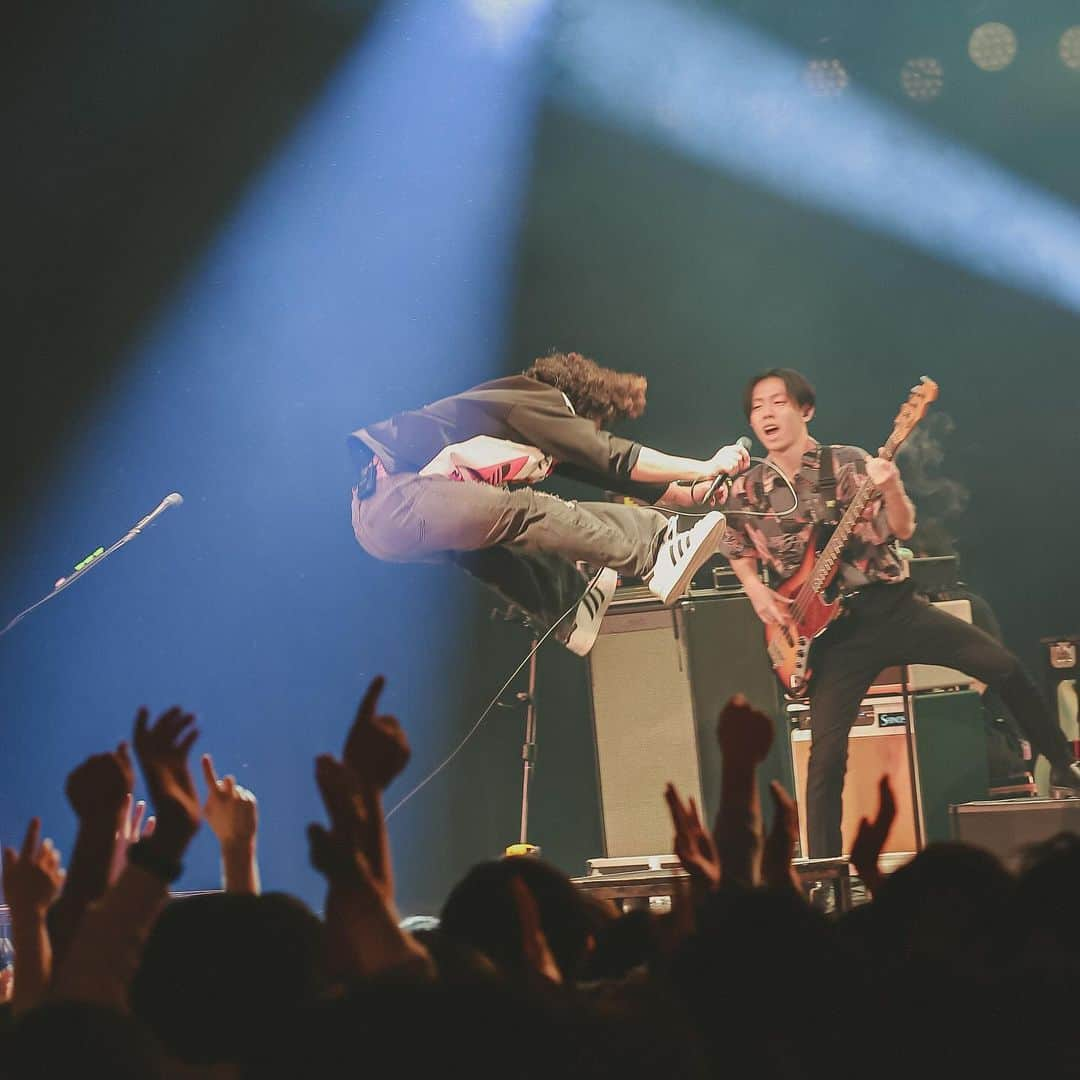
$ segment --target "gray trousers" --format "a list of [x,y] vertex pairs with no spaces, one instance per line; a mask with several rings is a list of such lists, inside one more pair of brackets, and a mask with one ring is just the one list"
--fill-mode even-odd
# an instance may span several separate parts
[[[527,487],[511,490],[478,483],[401,473],[379,479],[375,492],[362,501],[353,495],[352,518],[355,537],[366,552],[385,562],[453,561],[497,592],[504,599],[522,609],[541,632],[550,628],[582,595],[588,582],[575,565],[578,560],[597,568],[606,566],[629,576],[642,577],[651,567],[668,517],[654,509],[614,503],[572,503]],[[570,616],[554,631],[564,641],[574,625]]]

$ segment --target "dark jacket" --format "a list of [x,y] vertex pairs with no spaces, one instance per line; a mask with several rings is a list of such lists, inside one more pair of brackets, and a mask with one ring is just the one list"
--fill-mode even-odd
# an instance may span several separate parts
[[560,474],[652,502],[662,495],[667,485],[640,484],[629,478],[640,453],[640,444],[596,428],[595,423],[574,413],[561,391],[539,380],[520,375],[489,381],[464,392],[361,428],[348,437],[355,461],[360,464],[373,453],[379,457],[388,473],[419,472],[447,446],[481,435],[531,445],[554,459]]

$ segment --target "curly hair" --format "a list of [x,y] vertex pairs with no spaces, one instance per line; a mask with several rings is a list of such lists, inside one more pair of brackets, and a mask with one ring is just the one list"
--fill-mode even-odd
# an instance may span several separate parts
[[646,403],[647,378],[640,374],[619,372],[602,367],[591,359],[574,352],[568,353],[555,352],[536,360],[523,374],[553,386],[566,394],[578,414],[589,419],[598,420],[603,428],[619,418],[635,419],[643,413]]

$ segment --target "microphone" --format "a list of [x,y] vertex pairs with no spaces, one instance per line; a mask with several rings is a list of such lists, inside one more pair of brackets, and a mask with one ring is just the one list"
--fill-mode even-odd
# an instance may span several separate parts
[[141,533],[141,531],[169,507],[182,504],[183,498],[179,492],[173,492],[166,496],[151,513],[144,517],[126,533],[124,537],[106,550],[100,546],[75,566],[73,574],[59,579],[54,583],[53,592],[64,588],[98,561],[102,561],[120,547]]
[[[703,500],[706,505],[710,503],[717,490],[724,481],[731,479],[728,473],[720,473],[713,480]],[[735,444],[746,450],[748,454],[752,447],[752,440],[748,437],[744,435],[738,438]]]
[[6,634],[18,623],[28,615],[71,584],[85,573],[92,569],[137,535],[149,524],[169,507],[182,504],[183,498],[179,492],[172,492],[164,498],[152,512],[141,519],[126,535],[106,549],[100,546],[78,563],[72,574],[56,581],[51,591],[18,614],[0,630],[0,637]]
[[148,525],[169,507],[183,504],[183,496],[176,491],[166,496],[151,513],[142,518],[128,533],[126,538],[132,537]]

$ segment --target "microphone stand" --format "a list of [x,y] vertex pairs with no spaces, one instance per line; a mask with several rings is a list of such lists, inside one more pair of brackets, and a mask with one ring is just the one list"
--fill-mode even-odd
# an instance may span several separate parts
[[15,616],[0,632],[0,638],[6,634],[25,617],[61,592],[137,536],[161,513],[170,506],[182,503],[182,498],[178,493],[174,493],[161,502],[154,511],[142,519],[123,536],[106,549],[98,549],[77,565],[73,573],[58,580],[51,591]]
[[536,679],[538,650],[536,647],[539,636],[534,628],[532,638],[532,650],[530,658],[527,691],[518,693],[516,697],[526,705],[526,717],[525,734],[522,749],[523,774],[522,785],[522,800],[519,843],[507,848],[507,854],[539,854],[539,847],[528,842],[527,835],[530,783],[536,760]]
[[[491,612],[491,617],[519,623],[531,632],[531,641],[528,674],[528,689],[515,693],[515,703],[526,705],[525,732],[521,755],[523,772],[522,779],[522,797],[519,838],[518,842],[507,846],[504,851],[504,855],[540,855],[540,847],[529,842],[527,838],[530,784],[536,761],[536,687],[538,644],[542,634],[527,618],[496,609]],[[511,708],[512,704],[500,702],[503,707]]]

